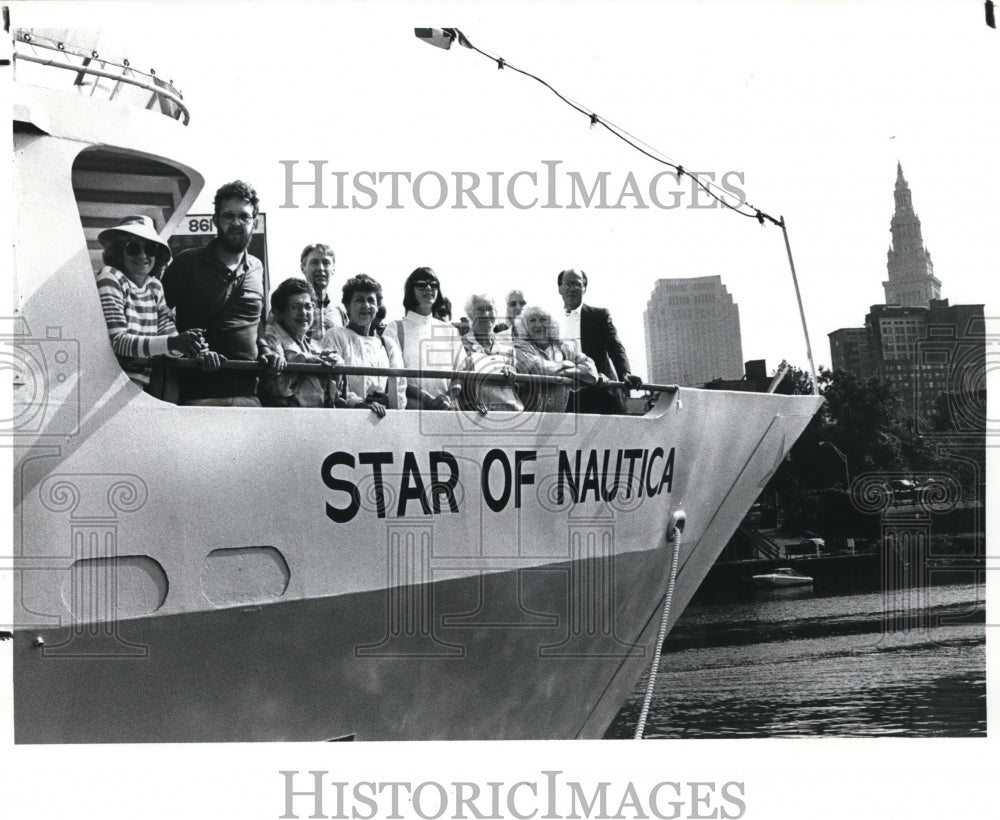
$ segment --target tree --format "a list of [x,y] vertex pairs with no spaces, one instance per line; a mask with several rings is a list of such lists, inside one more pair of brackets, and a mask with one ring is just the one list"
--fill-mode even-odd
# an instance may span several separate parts
[[[857,516],[849,497],[848,481],[863,473],[878,472],[894,473],[927,469],[932,460],[919,439],[915,438],[902,401],[891,384],[875,378],[862,378],[846,372],[821,369],[817,379],[820,393],[827,401],[811,421],[766,489],[778,494],[787,524],[827,532],[844,527],[857,526]],[[812,392],[812,376],[797,368],[790,368],[776,391],[785,394],[807,394]]]
[[906,414],[902,400],[891,383],[874,378],[862,378],[843,371],[825,372],[822,392],[826,400],[823,413],[825,417],[824,439],[836,445],[845,453],[853,474],[875,471],[897,471],[912,467],[916,452],[911,422]]

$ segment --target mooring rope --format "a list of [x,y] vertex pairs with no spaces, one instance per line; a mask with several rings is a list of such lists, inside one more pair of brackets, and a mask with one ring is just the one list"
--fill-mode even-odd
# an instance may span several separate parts
[[673,550],[668,585],[664,604],[647,686],[642,706],[633,739],[643,739],[644,730],[650,707],[662,653],[662,649],[667,633],[671,605],[675,584],[679,559],[681,536],[685,521],[683,513],[675,513],[672,519],[673,531]]

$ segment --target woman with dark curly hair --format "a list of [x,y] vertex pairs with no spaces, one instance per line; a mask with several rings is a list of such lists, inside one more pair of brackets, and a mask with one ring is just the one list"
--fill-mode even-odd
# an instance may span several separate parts
[[127,375],[140,386],[147,387],[150,377],[149,369],[135,363],[134,359],[168,354],[193,357],[206,348],[201,329],[191,329],[178,334],[170,310],[166,304],[159,278],[170,259],[169,247],[157,235],[151,219],[146,216],[126,216],[117,226],[102,231],[98,238],[103,247],[104,266],[97,272],[97,285],[112,347]]
[[[383,299],[381,285],[369,275],[360,274],[351,278],[344,284],[342,301],[347,311],[348,327],[332,327],[323,338],[320,346],[324,350],[331,350],[339,354],[345,365],[381,368],[403,368],[403,358],[395,341],[371,332],[382,310]],[[378,417],[384,417],[387,408],[401,409],[406,407],[406,378],[374,374],[345,376],[345,400],[348,407],[369,407]]]
[[[317,311],[317,298],[311,284],[303,278],[291,277],[280,284],[270,296],[272,321],[265,334],[265,341],[270,350],[279,351],[286,362],[295,363],[336,365],[342,362],[332,351],[323,351],[310,335],[314,324],[314,315]],[[265,372],[261,379],[259,393],[265,405],[283,407],[334,407],[337,398],[339,380],[331,374],[320,372],[301,372],[289,373],[287,369],[277,373]]]

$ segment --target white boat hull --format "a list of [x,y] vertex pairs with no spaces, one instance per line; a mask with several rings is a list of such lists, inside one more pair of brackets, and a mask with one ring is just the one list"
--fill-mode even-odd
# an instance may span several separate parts
[[[539,429],[500,448],[495,430],[484,444],[458,414],[392,413],[375,427],[368,411],[243,410],[183,408],[160,404],[123,383],[117,391],[101,391],[96,421],[52,455],[25,452],[17,467],[18,621],[15,648],[15,727],[19,742],[327,739],[347,735],[362,739],[599,737],[648,664],[671,554],[665,528],[673,511],[687,513],[671,621],[677,619],[740,520],[817,405],[809,398],[682,391],[647,418],[537,417]],[[387,454],[412,453],[415,464],[427,465],[433,452],[453,453],[462,478],[453,489],[458,511],[424,514],[418,499],[397,514],[407,472],[384,467],[385,518],[379,518],[373,481],[358,479],[362,503],[351,522],[333,522],[326,504],[342,509],[350,495],[323,483],[323,465],[331,451],[360,456],[363,440]],[[672,480],[660,489],[660,469],[645,472],[646,493],[604,500],[582,471],[575,504],[564,473],[564,500],[558,501],[559,453],[611,455],[622,449],[649,452],[675,452]],[[523,462],[520,507],[515,506],[516,473],[506,505],[495,511],[485,501],[480,465],[490,452],[536,454]],[[502,469],[494,465],[490,497],[500,497]]]
[[772,575],[759,575],[753,577],[753,581],[756,586],[764,588],[781,588],[799,586],[808,586],[813,584],[813,578],[805,576],[796,577],[792,576]]
[[[616,562],[616,590],[632,588],[634,597],[620,593],[612,630],[577,630],[566,620],[567,581],[573,572],[604,572],[598,564],[555,565],[542,572],[502,573],[392,591],[399,602],[422,597],[452,611],[424,633],[387,622],[385,591],[122,622],[114,635],[82,636],[69,629],[45,631],[47,655],[31,645],[31,635],[18,636],[17,737],[20,742],[112,742],[316,740],[483,739],[600,737],[649,659],[649,644],[639,633],[659,592],[643,560],[627,559]],[[515,601],[519,584],[523,624],[502,624],[499,604]],[[631,681],[628,686],[607,687],[619,674]]]

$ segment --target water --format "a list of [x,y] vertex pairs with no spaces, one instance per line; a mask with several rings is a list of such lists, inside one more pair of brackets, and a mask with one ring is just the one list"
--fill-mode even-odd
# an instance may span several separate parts
[[[692,603],[666,641],[645,732],[647,738],[735,738],[829,736],[969,737],[986,735],[985,591],[982,586],[967,584],[870,593],[820,596],[808,589],[756,591],[752,599],[726,604]],[[645,676],[606,733],[607,738],[632,738],[648,681]]]

